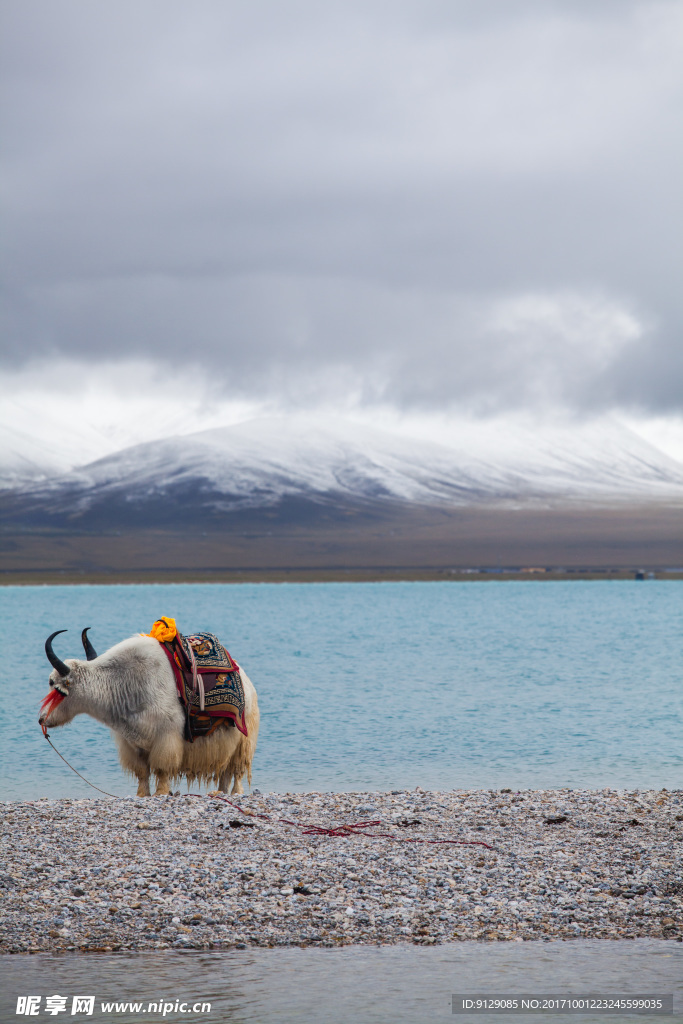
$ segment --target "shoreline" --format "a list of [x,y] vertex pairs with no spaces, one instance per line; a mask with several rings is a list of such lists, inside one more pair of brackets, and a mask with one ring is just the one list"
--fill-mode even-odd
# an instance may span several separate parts
[[664,581],[679,581],[683,579],[683,569],[650,568],[646,566],[620,569],[587,567],[568,570],[548,568],[417,569],[409,568],[384,569],[362,568],[260,569],[201,571],[171,570],[167,571],[149,570],[109,572],[85,571],[49,571],[21,572],[0,570],[0,587],[29,586],[208,584],[280,583],[441,582],[456,582],[521,581],[525,582],[592,581],[598,580],[627,581],[637,579]]
[[[14,852],[0,881],[5,897],[0,915],[0,953],[121,951],[413,943],[423,945],[473,939],[488,941],[584,938],[659,938],[683,941],[683,791],[550,790],[530,791],[422,791],[260,794],[229,798],[230,803],[204,796],[4,802],[1,833]],[[305,834],[305,825],[335,827],[361,821],[379,821],[362,835],[333,836]],[[450,839],[473,845],[448,845]]]

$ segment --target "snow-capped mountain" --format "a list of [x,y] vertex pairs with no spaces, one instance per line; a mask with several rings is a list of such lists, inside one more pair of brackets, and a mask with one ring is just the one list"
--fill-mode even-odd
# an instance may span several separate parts
[[615,422],[582,427],[567,425],[542,433],[493,425],[470,428],[446,445],[386,433],[354,422],[297,417],[268,418],[132,446],[64,474],[55,475],[5,492],[5,518],[91,524],[135,523],[139,525],[221,517],[233,513],[297,506],[299,515],[303,504],[340,510],[361,506],[366,510],[389,502],[415,505],[458,506],[497,502],[522,506],[526,502],[650,500],[683,501],[683,466]]

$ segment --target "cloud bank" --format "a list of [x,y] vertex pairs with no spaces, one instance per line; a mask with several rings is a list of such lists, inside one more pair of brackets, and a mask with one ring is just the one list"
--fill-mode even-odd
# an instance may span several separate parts
[[133,362],[205,383],[240,402],[300,407],[322,402],[495,415],[511,410],[564,410],[591,415],[618,408],[657,416],[683,414],[683,300],[681,290],[681,129],[683,6],[676,0],[523,0],[264,3],[162,0],[92,4],[75,0],[8,0],[3,7],[4,277],[2,365],[10,376],[40,365],[97,367],[119,392],[127,386],[106,368]]

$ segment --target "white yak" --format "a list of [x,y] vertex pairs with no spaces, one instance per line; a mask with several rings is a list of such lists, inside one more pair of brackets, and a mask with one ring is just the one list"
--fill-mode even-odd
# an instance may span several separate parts
[[50,636],[45,644],[46,654],[53,668],[49,681],[51,689],[42,706],[39,721],[44,729],[66,725],[78,714],[88,714],[109,727],[114,734],[122,767],[138,779],[137,796],[150,796],[150,773],[157,777],[156,795],[170,794],[170,781],[185,777],[189,780],[215,781],[220,791],[227,792],[233,779],[232,793],[243,794],[242,779],[245,774],[251,784],[251,767],[259,729],[259,712],[256,690],[243,669],[239,669],[244,690],[246,737],[235,727],[220,726],[209,736],[195,738],[193,743],[184,740],[185,712],[178,696],[173,671],[160,643],[150,636],[137,635],[117,644],[98,657],[83,630],[82,638],[88,660],[68,659],[62,662],[52,650],[52,640],[61,630]]

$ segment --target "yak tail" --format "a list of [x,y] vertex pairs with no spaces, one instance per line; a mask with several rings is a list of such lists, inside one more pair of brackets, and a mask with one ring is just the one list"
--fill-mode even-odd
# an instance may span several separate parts
[[241,780],[246,773],[250,788],[252,783],[252,764],[258,736],[259,724],[258,708],[257,704],[246,716],[247,736],[241,735],[239,741],[229,765],[229,769],[232,773],[235,780]]

